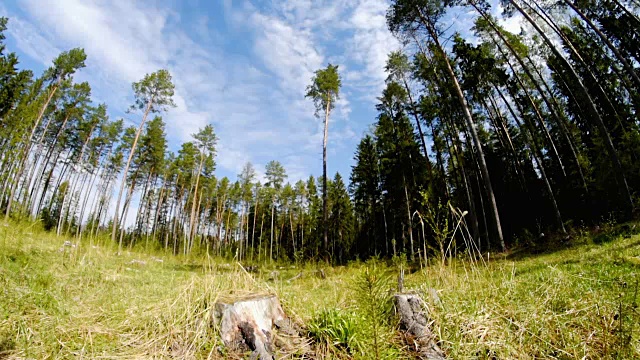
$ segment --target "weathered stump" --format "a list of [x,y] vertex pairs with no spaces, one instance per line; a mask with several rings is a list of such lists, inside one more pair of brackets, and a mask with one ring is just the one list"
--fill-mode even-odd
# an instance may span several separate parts
[[286,352],[300,349],[305,347],[305,340],[300,337],[300,328],[286,316],[277,297],[273,295],[254,295],[231,301],[219,301],[215,307],[215,319],[220,325],[220,333],[225,346],[232,351],[252,351],[250,359],[273,360],[275,347]]
[[396,294],[394,298],[396,310],[400,318],[400,329],[405,333],[405,338],[409,344],[419,355],[422,359],[437,360],[444,360],[444,354],[437,345],[437,340],[431,330],[424,303],[418,294]]
[[275,323],[282,321],[287,318],[276,296],[272,295],[265,296],[256,296],[229,302],[221,301],[215,304],[215,319],[220,322],[220,331],[223,342],[229,349],[244,351],[249,350],[253,352],[251,358],[265,360],[274,360],[271,339],[271,332]]

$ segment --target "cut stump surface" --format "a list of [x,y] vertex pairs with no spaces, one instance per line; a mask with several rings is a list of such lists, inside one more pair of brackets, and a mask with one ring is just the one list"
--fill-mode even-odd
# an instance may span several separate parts
[[233,350],[253,350],[252,358],[263,360],[274,360],[270,339],[270,333],[275,323],[282,321],[286,318],[285,314],[276,296],[272,295],[263,295],[250,297],[233,301],[221,301],[216,303],[215,312],[216,320],[220,321],[220,331],[222,339],[225,345]]
[[424,302],[420,296],[416,294],[395,294],[394,299],[397,312],[400,318],[400,324],[401,330],[405,333],[405,337],[410,346],[424,359],[435,360],[444,360],[445,358],[442,352],[437,345],[437,340],[433,333],[432,333]]
[[[275,295],[255,295],[239,299],[218,301],[215,307],[215,319],[220,325],[220,333],[225,346],[234,351],[252,351],[251,359],[274,360],[274,346],[281,350],[290,350],[288,345],[292,344],[296,347],[304,347],[304,342],[299,337],[299,329],[285,314],[278,299]],[[286,341],[288,337],[292,341]]]

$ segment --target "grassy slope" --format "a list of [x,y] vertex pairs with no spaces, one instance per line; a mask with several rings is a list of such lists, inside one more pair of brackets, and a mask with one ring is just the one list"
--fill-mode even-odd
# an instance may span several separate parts
[[[327,280],[313,276],[314,266],[277,268],[277,273],[262,266],[260,275],[252,276],[236,265],[212,260],[182,258],[159,254],[150,255],[129,251],[117,257],[113,247],[82,244],[77,248],[63,246],[65,239],[38,230],[34,225],[0,224],[0,358],[7,354],[11,358],[107,358],[222,357],[215,331],[208,323],[216,297],[237,293],[276,291],[289,313],[306,322],[324,308],[352,308],[356,305],[354,283],[365,264],[326,269]],[[496,357],[500,359],[640,357],[640,317],[632,305],[640,300],[637,290],[640,268],[640,235],[598,245],[586,244],[548,254],[491,261],[489,265],[470,266],[467,262],[457,261],[445,267],[435,266],[407,275],[406,287],[426,293],[429,287],[437,288],[441,303],[432,307],[435,330],[442,340],[441,346],[452,359]],[[304,276],[290,282],[286,281],[302,271]]]

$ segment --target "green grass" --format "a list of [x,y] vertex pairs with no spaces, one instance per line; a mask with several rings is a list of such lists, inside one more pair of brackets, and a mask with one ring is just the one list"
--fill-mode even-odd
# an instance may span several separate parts
[[[324,334],[331,334],[331,323],[341,319],[322,318],[325,309],[338,309],[362,324],[368,318],[362,311],[362,294],[356,287],[367,263],[354,263],[346,267],[325,268],[326,280],[316,275],[317,265],[261,265],[259,274],[249,274],[234,262],[218,259],[176,257],[161,253],[148,254],[132,251],[117,255],[116,247],[94,244],[85,239],[77,248],[63,246],[65,240],[76,241],[44,232],[32,224],[0,223],[0,358],[226,358],[214,326],[210,320],[216,298],[258,292],[277,293],[287,313],[304,323],[324,326]],[[516,359],[554,358],[563,359],[640,358],[640,325],[638,284],[640,271],[640,235],[617,234],[595,244],[587,237],[581,239],[582,245],[538,255],[517,254],[474,266],[460,260],[451,262],[445,267],[434,265],[405,276],[405,288],[422,292],[426,300],[430,299],[429,288],[436,288],[441,302],[429,301],[434,330],[441,339],[440,346],[451,359]],[[337,346],[329,350],[325,348],[317,354],[329,358],[349,358],[349,347]],[[349,329],[332,329],[348,331],[362,338],[353,340],[369,343],[366,332]],[[400,339],[396,337],[394,349],[404,349]],[[383,270],[392,275],[396,270],[390,266]],[[405,348],[402,356],[410,357],[411,353]],[[301,277],[288,281],[301,272]],[[367,354],[358,358],[372,358]]]

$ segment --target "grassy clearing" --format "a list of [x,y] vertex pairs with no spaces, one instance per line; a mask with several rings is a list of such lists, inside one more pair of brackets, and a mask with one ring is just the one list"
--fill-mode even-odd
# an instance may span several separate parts
[[[117,255],[114,247],[85,242],[76,247],[64,246],[65,239],[43,232],[35,224],[0,224],[0,358],[227,358],[210,320],[217,297],[254,292],[273,292],[278,294],[287,312],[305,323],[325,326],[326,333],[352,339],[352,347],[332,343],[330,336],[323,338],[327,343],[319,347],[318,354],[328,358],[372,358],[372,323],[377,315],[366,311],[361,283],[368,263],[355,263],[345,267],[325,268],[326,280],[316,276],[317,265],[262,265],[258,274],[250,274],[235,263],[217,259],[175,257],[161,253],[149,254],[133,251]],[[514,256],[490,261],[488,265],[470,266],[469,262],[455,261],[444,267],[436,265],[406,275],[406,288],[421,292],[429,300],[429,288],[437,289],[440,300],[430,306],[436,332],[441,338],[441,346],[451,359],[486,358],[511,359],[557,358],[561,359],[640,358],[640,325],[638,284],[640,271],[640,236],[625,237],[620,235],[601,238],[596,245],[584,237],[584,244],[547,254]],[[396,358],[411,357],[411,353],[391,331],[393,323],[376,323],[381,357]],[[382,270],[387,278],[378,285],[391,291],[395,269],[386,265]]]

